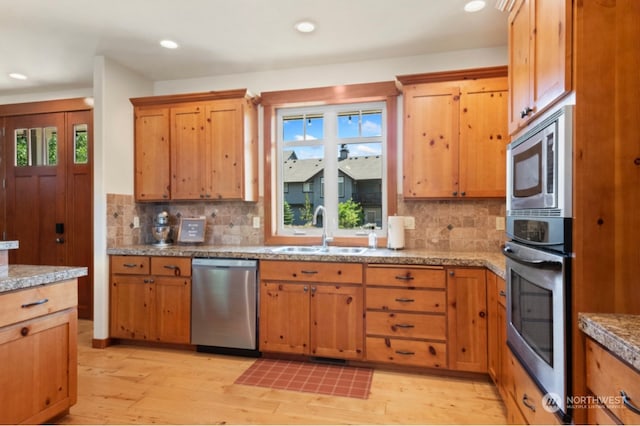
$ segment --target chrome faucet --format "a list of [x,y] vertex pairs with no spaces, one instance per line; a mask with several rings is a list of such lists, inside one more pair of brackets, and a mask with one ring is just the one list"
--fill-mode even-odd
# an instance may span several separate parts
[[314,212],[313,217],[312,224],[315,225],[317,224],[317,218],[319,213],[322,212],[323,220],[322,245],[322,250],[327,252],[328,248],[328,243],[334,239],[327,235],[327,222],[326,211],[323,205],[319,205]]

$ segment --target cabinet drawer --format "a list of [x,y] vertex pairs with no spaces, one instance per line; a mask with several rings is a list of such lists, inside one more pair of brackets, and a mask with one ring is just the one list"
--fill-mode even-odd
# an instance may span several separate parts
[[609,425],[620,424],[620,421],[612,416],[611,412],[601,405],[590,404],[588,408],[587,415],[587,423],[593,425]]
[[621,392],[625,393],[635,407],[640,407],[640,373],[617,358],[597,343],[591,339],[586,340],[586,352],[587,374],[586,382],[587,386],[596,397],[602,397],[605,405],[623,424],[640,424],[640,415],[633,412],[622,403]]
[[526,420],[528,424],[561,424],[560,420],[556,415],[545,410],[543,406],[543,394],[514,356],[509,354],[512,379],[512,394],[515,403]]
[[389,289],[368,287],[366,290],[366,303],[367,309],[373,309],[424,312],[444,313],[446,304],[446,291],[438,290],[407,289],[395,288]]
[[368,335],[377,335],[440,340],[446,340],[446,320],[444,315],[424,314],[396,313],[380,312],[368,311],[366,315],[366,329]]
[[362,265],[358,263],[305,262],[273,261],[260,261],[260,271],[261,279],[266,280],[274,280],[304,282],[351,283],[362,284]]
[[148,256],[121,256],[117,255],[111,257],[111,274],[127,274],[148,275],[150,272],[150,260]]
[[161,276],[159,275],[176,276],[187,277],[191,276],[191,258],[181,257],[151,257],[151,274]]
[[0,296],[0,300],[3,308],[0,312],[0,327],[63,310],[77,305],[77,279],[71,280],[5,293]]
[[391,286],[396,287],[403,287],[407,288],[412,287],[445,288],[446,284],[446,276],[443,267],[397,267],[369,265],[366,270],[366,281],[367,285]]
[[446,343],[439,343],[411,340],[407,340],[378,337],[366,337],[366,356],[368,361],[387,362],[403,365],[407,365],[437,368],[446,368],[447,364]]

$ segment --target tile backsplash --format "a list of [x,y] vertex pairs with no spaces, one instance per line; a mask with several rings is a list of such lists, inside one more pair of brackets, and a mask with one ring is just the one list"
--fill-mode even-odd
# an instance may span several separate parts
[[[263,229],[264,206],[262,200],[256,203],[234,202],[135,203],[133,195],[107,194],[107,243],[110,248],[124,245],[152,243],[151,228],[155,215],[165,209],[170,215],[171,236],[175,236],[177,226],[180,217],[206,217],[205,245],[253,246],[264,244]],[[496,230],[496,218],[505,216],[505,201],[499,200],[405,201],[400,197],[398,203],[398,215],[415,217],[415,230],[405,230],[405,248],[423,248],[439,251],[496,251],[505,240],[504,230]],[[252,226],[254,217],[260,217],[261,226],[258,230]],[[134,228],[134,217],[138,217],[140,224],[139,228]]]

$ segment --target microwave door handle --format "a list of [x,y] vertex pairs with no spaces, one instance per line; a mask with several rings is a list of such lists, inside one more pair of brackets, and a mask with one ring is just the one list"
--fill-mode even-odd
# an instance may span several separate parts
[[534,267],[541,268],[558,269],[562,269],[562,262],[558,261],[540,260],[529,259],[523,258],[515,254],[510,247],[507,246],[502,249],[504,255],[509,258],[517,262],[528,265]]

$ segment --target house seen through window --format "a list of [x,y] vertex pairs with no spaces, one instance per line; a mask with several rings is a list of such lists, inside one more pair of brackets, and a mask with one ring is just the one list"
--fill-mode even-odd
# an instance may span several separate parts
[[[278,198],[282,207],[278,214],[278,233],[282,235],[318,235],[325,223],[330,234],[346,236],[362,234],[372,228],[384,233],[386,210],[386,189],[384,159],[386,149],[385,102],[278,109],[277,113],[278,125]],[[314,213],[320,204],[325,207],[326,217],[319,214],[316,225],[312,224]]]

